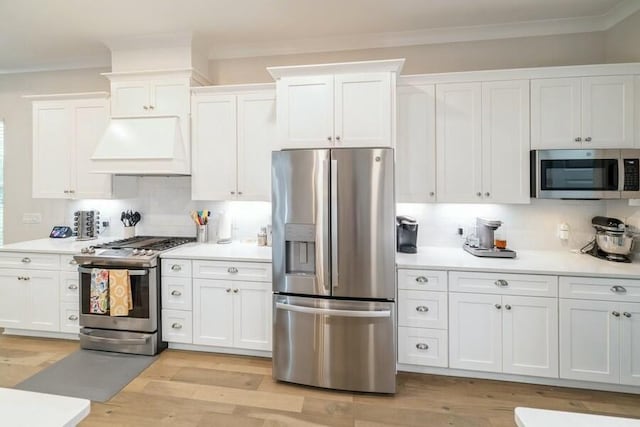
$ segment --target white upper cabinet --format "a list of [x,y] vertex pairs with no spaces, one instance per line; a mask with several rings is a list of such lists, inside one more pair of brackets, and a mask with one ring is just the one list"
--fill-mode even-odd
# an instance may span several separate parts
[[620,148],[628,148],[634,146],[634,93],[633,76],[594,76],[551,79],[535,79],[531,81],[531,145],[533,149]]
[[506,203],[529,203],[529,88],[526,80],[477,83],[457,83],[436,85],[436,135],[437,171],[437,200],[441,202]]
[[400,84],[397,89],[397,130],[396,153],[396,198],[399,203],[420,203],[436,201],[436,146],[435,123],[436,119],[435,106],[435,86],[431,84]]
[[111,105],[113,117],[124,117],[154,115],[181,115],[188,114],[189,108],[190,85],[188,78],[148,80],[120,80],[116,77],[111,76],[111,92],[112,100]]
[[339,64],[329,64],[293,67],[269,67],[269,71],[276,80],[278,106],[277,119],[278,120],[278,148],[322,148],[345,147],[394,147],[394,136],[395,94],[396,76],[405,60],[389,60]]
[[193,125],[192,166],[192,199],[197,200],[241,200],[270,201],[271,154],[275,139],[276,130],[275,117],[275,93],[271,85],[260,85],[259,87],[205,88],[201,88],[192,97]]
[[90,173],[90,158],[107,125],[109,118],[108,99],[104,96],[72,98],[63,97],[53,100],[35,100],[33,104],[33,198],[108,198],[112,196],[112,175]]

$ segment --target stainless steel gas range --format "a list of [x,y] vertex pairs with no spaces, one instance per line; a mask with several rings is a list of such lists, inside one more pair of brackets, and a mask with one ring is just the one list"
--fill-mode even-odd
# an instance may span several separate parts
[[[73,257],[78,263],[80,290],[80,340],[81,348],[126,353],[153,355],[163,350],[167,345],[162,339],[160,316],[161,299],[160,284],[160,270],[159,255],[177,246],[192,242],[195,238],[138,236],[129,239],[119,240],[82,249],[81,254]],[[126,315],[115,316],[108,310],[95,310],[91,303],[92,293],[92,284],[99,273],[108,274],[113,270],[127,270],[131,289],[131,307]]]

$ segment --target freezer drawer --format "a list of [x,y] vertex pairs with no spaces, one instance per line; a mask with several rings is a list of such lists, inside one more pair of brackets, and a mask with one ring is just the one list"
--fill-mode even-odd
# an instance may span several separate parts
[[275,379],[319,387],[356,391],[387,393],[396,393],[396,348],[395,303],[339,300],[274,295],[273,374]]

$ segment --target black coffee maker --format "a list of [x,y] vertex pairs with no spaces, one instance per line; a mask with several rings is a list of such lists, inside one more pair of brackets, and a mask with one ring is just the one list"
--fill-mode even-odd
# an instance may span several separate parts
[[417,239],[418,225],[416,219],[408,216],[396,216],[397,242],[397,252],[408,253],[417,253]]

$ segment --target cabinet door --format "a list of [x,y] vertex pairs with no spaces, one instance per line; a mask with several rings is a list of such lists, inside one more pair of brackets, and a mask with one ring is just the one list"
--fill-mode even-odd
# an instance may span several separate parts
[[582,78],[582,130],[583,148],[630,148],[634,146],[634,95],[633,76],[600,76]]
[[621,313],[620,321],[621,327],[620,366],[620,383],[630,385],[640,386],[640,304],[634,303],[621,303],[619,312]]
[[76,272],[63,271],[59,273],[60,281],[59,279],[60,286],[59,293],[60,301],[75,304],[77,308],[79,304],[79,274],[80,273]]
[[183,80],[155,80],[151,82],[149,86],[150,96],[149,104],[151,108],[150,113],[160,115],[169,115],[188,116],[190,107],[190,87],[187,81]]
[[457,83],[436,85],[436,142],[437,164],[437,197],[439,202],[482,202],[481,173],[482,158],[481,153],[481,83]]
[[398,325],[402,326],[413,327],[443,329],[447,329],[447,292],[418,291],[398,289]]
[[32,194],[34,198],[70,198],[71,182],[72,133],[72,113],[68,103],[60,102],[44,101],[46,102],[34,102],[33,107],[33,180]]
[[194,97],[193,112],[193,127],[194,138],[192,144],[192,200],[236,200],[236,97],[232,95],[207,95]]
[[237,188],[239,200],[270,201],[271,191],[271,154],[275,144],[276,130],[276,103],[274,91],[266,91],[262,93],[238,95],[237,100]]
[[502,372],[502,316],[501,295],[468,294],[449,293],[449,317],[450,353],[449,366],[453,368],[493,372]]
[[91,198],[107,198],[112,196],[112,176],[108,174],[99,174],[91,173],[91,166],[90,159],[108,124],[109,118],[108,101],[103,99],[77,101],[73,102],[74,160],[74,169],[75,173],[72,180],[73,197],[82,199]]
[[530,203],[530,177],[529,168],[530,164],[529,99],[529,84],[527,80],[482,83],[482,167],[483,175],[482,184],[483,198],[485,202],[498,203]]
[[149,84],[145,81],[121,81],[121,82],[111,82],[111,115],[114,117],[145,115],[149,113],[149,107],[151,104],[149,98]]
[[169,342],[190,344],[193,342],[192,319],[192,311],[162,309],[162,330],[163,340]]
[[48,331],[59,331],[60,318],[59,311],[59,272],[55,271],[39,270],[32,270],[25,274],[28,292],[28,321],[24,328],[35,330]]
[[503,310],[503,372],[513,374],[558,378],[558,315],[557,298],[551,298],[509,296],[502,296]]
[[271,287],[270,283],[257,282],[243,282],[236,281],[230,282],[233,286],[234,299],[233,303],[234,317],[233,315],[234,343],[234,347],[248,349],[271,351],[272,314],[271,293]]
[[435,108],[435,85],[411,85],[397,87],[397,129],[396,152],[396,198],[398,203],[413,203],[436,202],[436,169]]
[[618,304],[613,302],[560,299],[560,378],[612,383],[618,383],[620,378],[619,335],[620,319],[612,314],[617,308]]
[[60,332],[71,333],[77,334],[79,331],[79,303],[64,302],[60,304],[60,321]]
[[277,97],[278,145],[282,148],[329,148],[333,146],[334,93],[333,86],[333,76],[313,76],[309,77],[300,77],[284,78],[277,82]]
[[582,149],[581,118],[581,83],[580,78],[560,78],[558,79],[541,79],[531,80],[531,149],[537,149]]
[[193,279],[193,343],[197,344],[230,347],[233,345],[233,304],[232,293],[233,283],[229,281]]
[[6,269],[0,269],[0,327],[22,329],[27,326],[28,310],[28,289],[27,282],[22,279],[28,272],[22,270]]
[[336,147],[392,147],[393,140],[391,135],[392,111],[392,96],[391,73],[361,73],[357,74],[337,74],[334,79],[335,89],[335,114],[334,131]]

